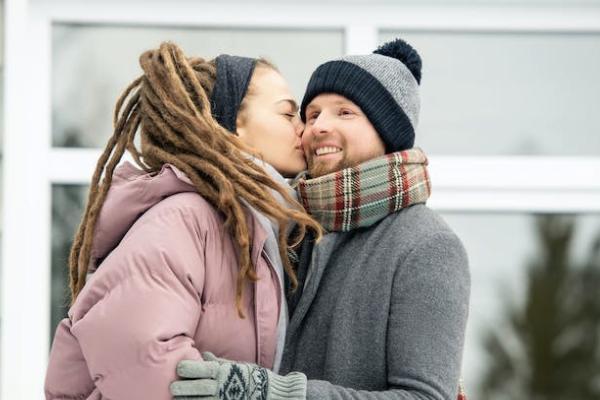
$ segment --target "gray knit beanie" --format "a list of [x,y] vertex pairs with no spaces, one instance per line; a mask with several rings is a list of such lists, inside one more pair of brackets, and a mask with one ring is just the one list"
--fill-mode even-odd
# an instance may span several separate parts
[[415,49],[401,39],[396,39],[381,46],[371,54],[346,56],[320,65],[311,76],[301,106],[301,120],[306,121],[305,109],[316,96],[326,93],[334,93],[344,96],[359,106],[377,131],[385,144],[387,153],[408,149],[414,147],[415,129],[418,123],[420,106],[419,87],[421,76],[421,59]]

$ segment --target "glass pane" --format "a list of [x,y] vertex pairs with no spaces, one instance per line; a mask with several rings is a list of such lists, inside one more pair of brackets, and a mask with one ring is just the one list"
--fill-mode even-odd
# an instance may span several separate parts
[[423,59],[422,102],[421,121],[417,134],[417,144],[432,154],[459,155],[600,155],[600,73],[600,34],[546,34],[394,32],[383,32],[380,38],[383,42],[395,37],[402,37],[417,48]]
[[275,63],[290,83],[292,90],[296,96],[302,95],[308,78],[317,65],[330,58],[341,56],[343,51],[343,31],[286,29],[173,29],[150,27],[55,25],[53,29],[52,76],[52,102],[53,146],[104,147],[105,141],[112,132],[112,113],[115,102],[127,85],[141,73],[138,61],[139,55],[145,50],[157,47],[161,41],[171,40],[179,44],[188,55],[210,58],[222,53],[250,56],[263,56]]
[[[577,391],[589,386],[596,377],[586,377],[585,370],[597,371],[600,346],[597,334],[600,323],[600,302],[597,295],[600,282],[600,215],[562,216],[558,215],[500,214],[445,214],[444,218],[462,239],[469,255],[472,285],[469,319],[463,364],[463,375],[469,399],[583,399],[596,398],[600,392],[597,385],[595,394],[579,396]],[[547,390],[554,391],[558,395],[548,395]]]
[[70,292],[68,282],[68,259],[73,237],[80,221],[86,199],[88,187],[77,185],[52,185],[52,216],[51,235],[52,239],[51,258],[51,336],[53,337],[57,326],[61,319],[65,318],[70,300]]

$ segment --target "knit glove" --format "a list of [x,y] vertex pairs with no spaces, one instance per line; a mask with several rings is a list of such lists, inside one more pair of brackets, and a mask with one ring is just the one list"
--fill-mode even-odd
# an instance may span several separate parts
[[184,360],[180,361],[177,366],[177,373],[180,379],[170,384],[170,391],[175,400],[306,400],[307,378],[303,373],[293,372],[284,376],[278,375],[267,369],[254,364],[244,363],[238,363],[215,357],[210,351],[202,354],[204,361]]

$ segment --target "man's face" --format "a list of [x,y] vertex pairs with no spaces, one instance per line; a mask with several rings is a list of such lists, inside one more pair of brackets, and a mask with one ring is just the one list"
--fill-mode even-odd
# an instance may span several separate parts
[[366,116],[356,104],[341,95],[333,94],[321,94],[313,99],[306,108],[306,124],[302,137],[302,143],[308,165],[308,170],[311,177],[317,177],[346,168],[355,166],[368,160],[381,156],[385,154],[385,145]]

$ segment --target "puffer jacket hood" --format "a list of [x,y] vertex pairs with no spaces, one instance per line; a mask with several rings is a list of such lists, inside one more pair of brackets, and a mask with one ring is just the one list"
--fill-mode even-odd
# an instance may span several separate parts
[[110,188],[98,218],[95,229],[91,253],[90,263],[88,267],[88,274],[93,273],[104,258],[116,247],[139,217],[156,204],[168,197],[180,193],[196,191],[189,178],[178,169],[170,164],[165,164],[157,174],[150,174],[136,167],[129,162],[125,162],[115,170]]

